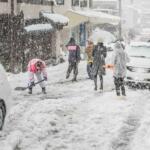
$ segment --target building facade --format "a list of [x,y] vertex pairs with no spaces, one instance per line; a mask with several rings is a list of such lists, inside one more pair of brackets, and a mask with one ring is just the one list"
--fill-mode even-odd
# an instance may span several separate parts
[[[40,16],[41,11],[43,11],[51,13],[64,14],[67,10],[72,9],[84,9],[89,8],[92,4],[92,0],[49,0],[51,1],[45,0],[0,0],[0,33],[1,37],[0,44],[0,59],[5,66],[8,71],[17,72],[25,70],[26,66],[28,60],[34,57],[38,57],[45,60],[49,60],[51,58],[57,60],[60,54],[60,48],[64,46],[69,39],[68,38],[74,34],[76,30],[80,29],[80,25],[74,29],[67,28],[63,29],[63,25],[55,24],[52,20],[48,21]],[[38,35],[34,32],[30,33],[24,32],[24,27],[36,24],[42,24],[44,23],[53,24],[54,30],[50,31],[39,31]],[[83,32],[82,27],[80,32],[79,30],[79,36]],[[64,37],[65,34],[65,39]]]
[[96,10],[96,11],[100,11],[106,13],[114,15],[118,15],[118,0],[93,0],[93,4],[92,8]]

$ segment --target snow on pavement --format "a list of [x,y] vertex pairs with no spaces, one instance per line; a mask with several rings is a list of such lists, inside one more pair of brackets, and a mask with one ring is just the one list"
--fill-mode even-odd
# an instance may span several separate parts
[[87,79],[86,68],[86,62],[80,62],[79,71],[78,82],[72,83],[65,79],[65,75],[67,67],[67,62],[56,66],[52,66],[47,69],[48,73],[47,91],[47,95],[40,94],[41,90],[38,85],[34,89],[32,95],[28,95],[26,91],[17,91],[13,90],[17,86],[26,86],[27,74],[23,73],[16,75],[9,74],[9,79],[12,87],[13,106],[6,121],[4,130],[0,135],[0,150],[74,150],[141,150],[149,150],[150,146],[149,141],[150,131],[148,128],[150,124],[150,119],[148,118],[150,111],[149,97],[150,97],[149,91],[144,90],[142,91],[138,90],[136,91],[127,89],[127,98],[118,99],[115,94],[112,76],[109,70],[104,78],[104,88],[106,92],[102,93],[93,90],[94,86],[93,81]]

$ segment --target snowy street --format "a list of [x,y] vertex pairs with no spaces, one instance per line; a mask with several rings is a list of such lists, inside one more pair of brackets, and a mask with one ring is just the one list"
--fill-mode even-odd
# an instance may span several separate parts
[[18,86],[26,86],[27,82],[27,74],[23,73],[16,75],[9,74],[9,78],[12,88],[13,106],[7,118],[4,130],[0,135],[0,150],[136,150],[148,150],[150,147],[149,141],[150,133],[149,124],[150,126],[150,120],[149,116],[150,112],[150,101],[149,103],[150,94],[148,90],[137,90],[127,89],[127,98],[118,98],[115,94],[112,76],[111,72],[107,71],[107,74],[104,78],[104,92],[94,91],[94,85],[93,81],[87,78],[86,67],[86,62],[82,61],[79,66],[78,82],[70,82],[72,76],[66,80],[65,75],[68,63],[64,63],[56,66],[52,66],[48,68],[47,94],[43,95],[39,86],[36,86],[33,90],[33,94],[29,95],[26,91],[15,91],[14,88]]

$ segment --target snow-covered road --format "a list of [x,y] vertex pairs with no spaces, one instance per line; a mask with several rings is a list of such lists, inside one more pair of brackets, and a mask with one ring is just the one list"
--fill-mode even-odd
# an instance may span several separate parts
[[[150,150],[150,100],[150,92],[146,90],[137,90],[127,89],[127,98],[117,98],[115,94],[112,76],[109,70],[104,80],[104,92],[102,93],[93,90],[94,86],[91,80],[87,79],[86,68],[86,62],[80,62],[78,82],[72,83],[65,79],[65,74],[67,67],[67,63],[47,68],[49,79],[47,83],[47,95],[40,94],[41,90],[37,85],[34,90],[32,95],[28,95],[26,91],[12,91],[13,102],[13,106],[7,118],[4,130],[0,135],[0,150],[136,150]],[[13,90],[17,86],[25,86],[27,79],[27,73],[22,73],[18,75],[8,75]]]

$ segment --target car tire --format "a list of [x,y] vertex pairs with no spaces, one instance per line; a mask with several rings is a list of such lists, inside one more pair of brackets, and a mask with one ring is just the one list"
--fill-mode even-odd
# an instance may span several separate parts
[[2,130],[4,124],[6,113],[6,106],[4,100],[0,99],[0,130]]

